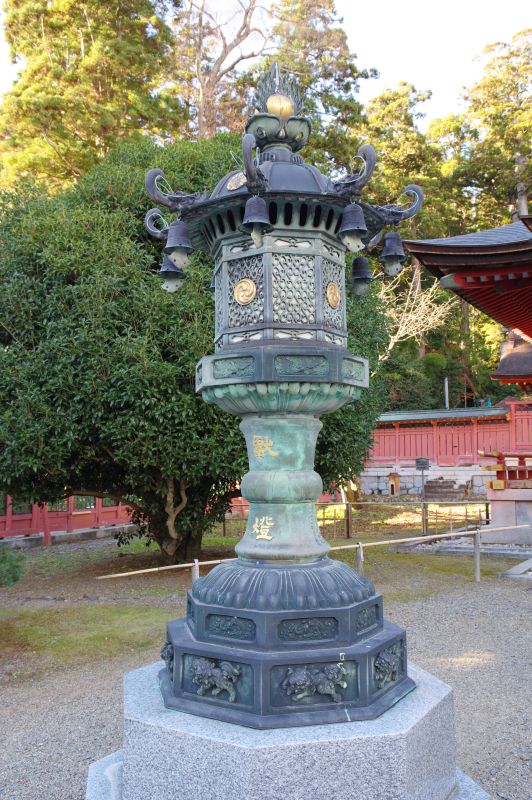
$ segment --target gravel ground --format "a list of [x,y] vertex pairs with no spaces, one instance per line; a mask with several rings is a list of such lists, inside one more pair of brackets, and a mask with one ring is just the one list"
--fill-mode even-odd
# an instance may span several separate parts
[[[453,686],[456,696],[459,765],[496,800],[526,800],[532,798],[528,783],[531,752],[527,711],[528,697],[527,674],[531,656],[528,587],[520,582],[486,580],[479,584],[431,599],[387,606],[387,617],[406,626],[409,636],[410,658]],[[157,651],[144,656],[112,661],[103,668],[94,665],[46,675],[31,682],[11,685],[4,689],[0,713],[0,799],[5,800],[83,800],[87,769],[90,762],[119,748],[121,744],[122,673],[158,658]]]

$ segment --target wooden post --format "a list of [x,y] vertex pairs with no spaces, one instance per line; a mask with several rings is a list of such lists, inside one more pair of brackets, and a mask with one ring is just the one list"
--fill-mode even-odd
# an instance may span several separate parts
[[352,514],[351,505],[348,501],[345,505],[346,535],[346,539],[350,539],[352,534]]
[[222,536],[225,537],[226,537],[227,534],[226,529],[226,516],[224,512],[224,515],[222,523]]
[[474,536],[474,576],[475,582],[480,582],[481,578],[480,565],[480,555],[481,535],[479,530]]
[[515,406],[512,402],[508,402],[509,410],[508,416],[509,422],[509,431],[510,435],[509,450],[512,454],[516,449],[516,411]]
[[399,423],[393,423],[395,430],[395,467],[397,468],[399,465],[399,454],[400,450],[399,443]]
[[428,509],[427,505],[423,499],[422,504],[422,533],[424,536],[428,535]]
[[[472,453],[477,454],[479,449],[478,434],[478,420],[472,420],[472,439],[473,437],[472,446]],[[473,485],[473,477],[471,480]]]
[[67,532],[72,532],[74,529],[74,520],[73,516],[74,510],[74,497],[70,496],[67,500],[67,515],[66,528]]
[[102,515],[103,501],[101,498],[95,497],[95,527],[99,528],[102,524]]
[[46,503],[42,507],[43,536],[43,544],[47,546],[52,544],[49,522],[48,513],[48,507]]
[[12,535],[13,516],[12,507],[12,499],[10,495],[6,495],[6,526],[5,530],[8,535]]
[[194,563],[192,569],[192,584],[194,584],[196,580],[198,580],[200,576],[199,567],[199,561],[198,559],[194,559]]
[[490,503],[486,501],[485,506],[485,524],[488,525],[490,524]]
[[364,562],[364,557],[363,546],[360,542],[357,544],[356,557],[356,569],[359,574],[363,576],[364,570],[363,564]]
[[433,457],[435,465],[439,465],[439,453],[438,430],[438,426],[436,422],[432,421],[433,443]]

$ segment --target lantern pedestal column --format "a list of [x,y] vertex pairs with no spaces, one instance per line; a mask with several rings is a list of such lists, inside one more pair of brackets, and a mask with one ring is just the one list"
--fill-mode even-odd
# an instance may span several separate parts
[[321,426],[318,416],[327,405],[341,406],[352,396],[353,386],[288,383],[269,386],[265,392],[256,384],[218,386],[213,400],[224,407],[227,396],[243,417],[240,427],[246,439],[250,470],[242,479],[242,494],[250,503],[246,532],[236,549],[238,558],[221,564],[196,581],[189,592],[186,618],[169,622],[162,654],[166,664],[159,677],[164,704],[174,710],[255,728],[268,729],[377,718],[416,687],[407,673],[406,631],[383,618],[382,598],[371,582],[345,563],[327,558],[329,546],[319,531],[315,504],[322,491],[322,480],[314,470],[315,446]]

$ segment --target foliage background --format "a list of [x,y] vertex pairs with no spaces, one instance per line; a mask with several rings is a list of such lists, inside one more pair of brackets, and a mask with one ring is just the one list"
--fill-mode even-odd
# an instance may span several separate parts
[[[202,253],[193,256],[183,290],[172,295],[162,291],[156,272],[161,250],[147,239],[142,223],[146,202],[143,177],[150,166],[161,166],[171,181],[186,190],[219,180],[231,167],[232,151],[238,140],[225,134],[199,143],[179,142],[163,148],[146,139],[139,143],[118,145],[102,162],[67,191],[49,198],[29,186],[24,194],[5,193],[0,226],[0,280],[4,289],[0,295],[0,483],[8,493],[43,501],[71,494],[102,494],[129,501],[169,559],[195,557],[203,534],[225,509],[238,480],[246,470],[245,450],[237,419],[203,402],[194,389],[195,364],[212,349],[214,334],[211,260]],[[376,380],[355,407],[325,419],[316,462],[326,484],[350,477],[361,469],[375,420],[386,400],[381,381]],[[349,301],[351,349],[370,358],[374,368],[387,331],[375,291],[361,302]],[[187,504],[177,512],[184,493]]]
[[[236,421],[195,397],[192,381],[196,361],[213,347],[213,306],[209,288],[212,265],[206,256],[194,255],[185,288],[175,296],[162,293],[156,275],[161,249],[147,239],[141,224],[148,202],[143,183],[146,169],[160,165],[176,188],[187,192],[210,188],[239,161],[240,133],[252,103],[256,75],[275,59],[293,71],[304,88],[315,134],[304,154],[308,161],[336,174],[349,170],[360,143],[371,142],[380,160],[364,199],[379,203],[394,201],[409,181],[421,184],[427,197],[423,212],[400,228],[405,239],[449,236],[507,223],[523,208],[530,179],[530,93],[531,31],[521,31],[512,41],[489,46],[484,77],[467,91],[465,112],[431,122],[424,134],[418,126],[429,91],[401,82],[363,107],[357,96],[360,84],[376,73],[372,65],[359,66],[331,0],[276,0],[266,19],[257,0],[241,0],[231,25],[223,29],[215,24],[215,3],[176,0],[74,1],[5,0],[6,30],[13,58],[24,59],[24,69],[0,105],[0,345],[0,489],[27,499],[49,500],[74,492],[126,497],[170,560],[197,554],[202,534],[222,513],[245,468],[243,442]],[[347,480],[363,465],[376,416],[383,410],[442,407],[444,377],[449,378],[452,407],[499,400],[513,388],[497,386],[488,376],[495,367],[503,334],[499,324],[459,301],[444,324],[400,342],[379,366],[391,324],[390,308],[403,305],[412,279],[424,290],[432,284],[429,275],[406,269],[387,307],[375,284],[367,298],[348,301],[350,350],[369,357],[374,381],[360,402],[325,419],[316,464],[326,483]],[[443,303],[448,294],[438,291],[434,303]]]

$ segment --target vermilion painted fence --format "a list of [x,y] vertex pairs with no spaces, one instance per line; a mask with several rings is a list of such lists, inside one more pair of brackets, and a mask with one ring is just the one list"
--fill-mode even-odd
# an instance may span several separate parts
[[508,412],[499,418],[462,420],[458,418],[450,421],[438,419],[431,419],[419,422],[413,421],[388,422],[380,424],[374,432],[373,447],[365,468],[383,466],[413,466],[417,457],[428,457],[433,465],[454,467],[475,465],[483,462],[477,451],[529,452],[532,445],[532,402],[516,401],[507,401]]
[[92,497],[70,497],[60,504],[41,507],[37,504],[23,506],[13,501],[10,496],[0,498],[0,539],[15,536],[26,536],[34,534],[43,534],[45,544],[51,543],[51,532],[62,531],[70,532],[82,529],[126,524],[131,520],[126,506]]

